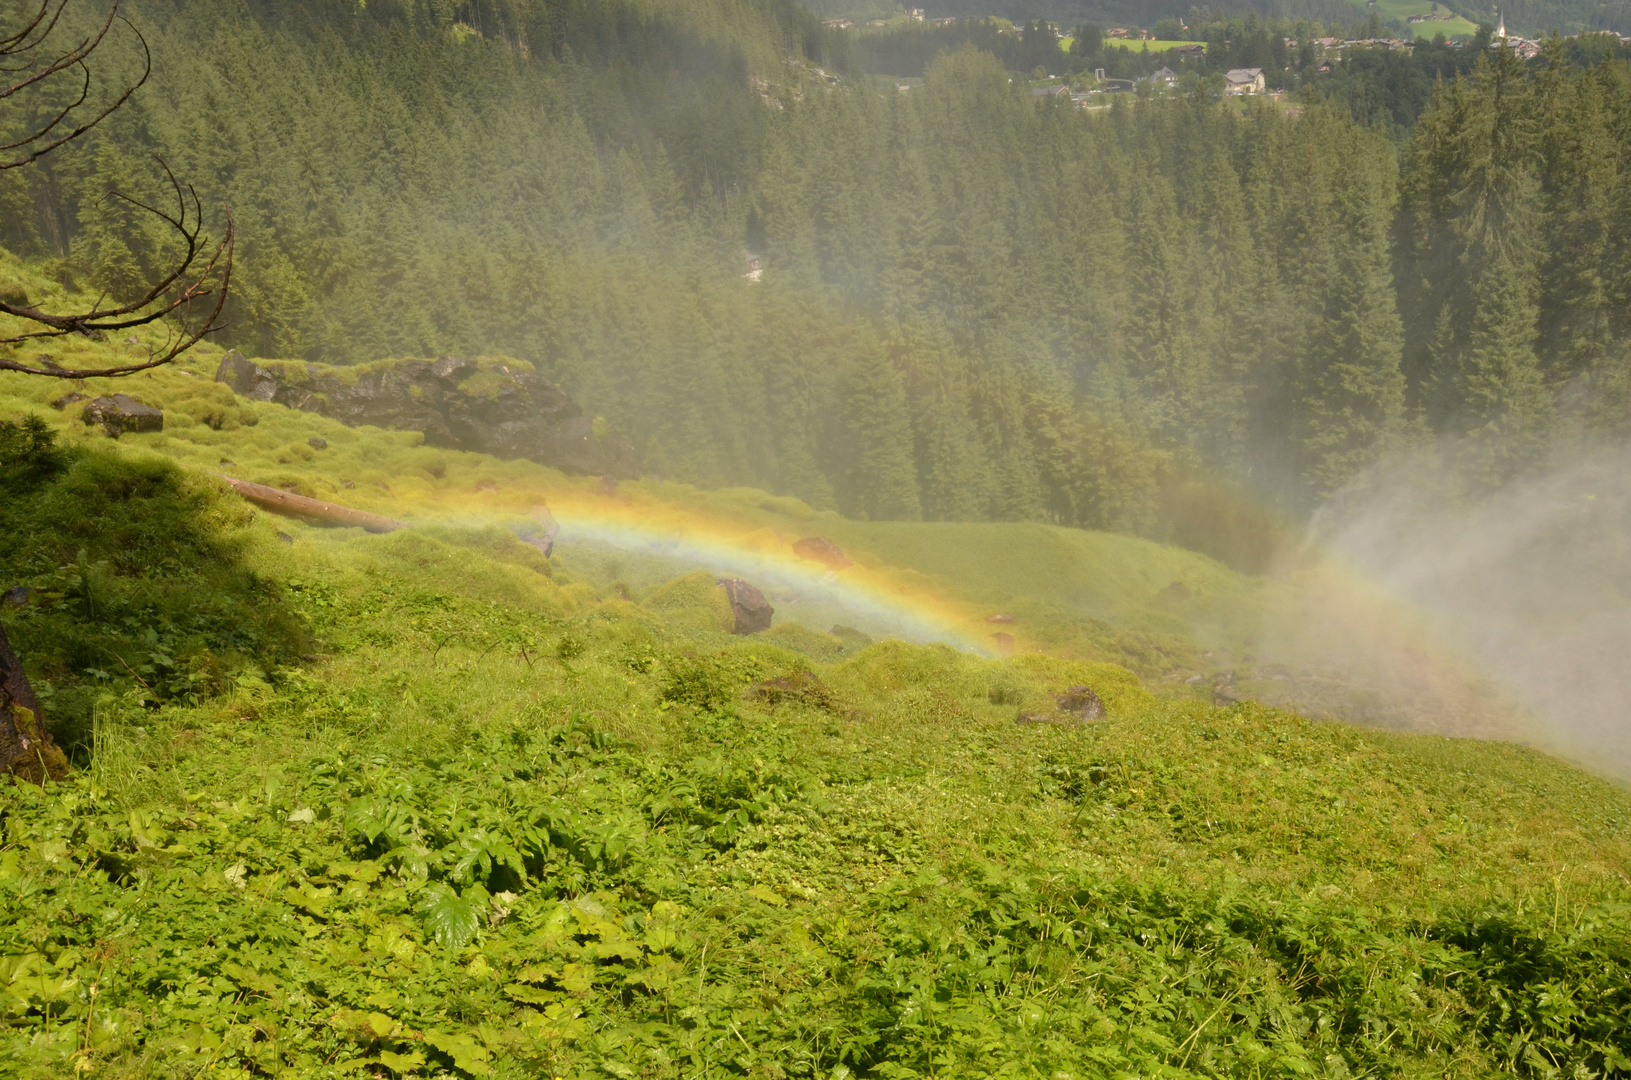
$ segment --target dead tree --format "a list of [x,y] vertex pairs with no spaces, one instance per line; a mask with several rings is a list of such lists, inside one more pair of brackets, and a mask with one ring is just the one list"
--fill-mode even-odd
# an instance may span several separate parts
[[[170,363],[220,326],[230,284],[235,236],[230,211],[224,237],[212,248],[203,235],[201,203],[190,185],[183,187],[160,157],[159,161],[176,203],[172,212],[114,190],[103,197],[126,202],[161,221],[179,244],[180,256],[137,300],[122,303],[103,294],[88,310],[64,313],[43,311],[39,306],[0,300],[0,314],[20,321],[0,330],[0,346],[18,346],[77,334],[95,338],[175,319],[161,345],[151,347],[142,361],[97,369],[67,369],[43,359],[30,364],[0,356],[0,370],[64,379],[124,376]],[[15,32],[0,29],[0,107],[18,107],[30,92],[38,92],[65,79],[79,79],[80,87],[72,102],[0,148],[0,171],[24,167],[81,137],[129,101],[151,74],[151,54],[141,33],[120,13],[120,0],[114,0],[107,17],[94,31],[59,48],[52,43],[69,0],[41,0],[39,8]],[[91,58],[118,24],[122,24],[142,47],[143,71],[110,102],[91,106]]]
[[[169,331],[162,345],[150,349],[143,361],[97,369],[67,369],[44,360],[32,365],[0,356],[0,369],[47,377],[73,379],[127,375],[169,363],[218,327],[230,284],[234,234],[229,212],[224,238],[212,248],[203,235],[201,203],[190,186],[184,188],[161,158],[159,162],[175,199],[175,210],[168,211],[117,191],[104,197],[125,201],[163,222],[179,244],[179,256],[137,300],[125,303],[102,296],[86,310],[67,313],[42,310],[40,306],[0,300],[0,347],[13,347],[77,334],[95,337],[164,322]],[[0,28],[0,110],[24,108],[31,97],[74,79],[80,84],[68,103],[0,146],[0,171],[23,168],[78,139],[126,104],[151,74],[151,54],[141,33],[120,13],[120,0],[113,0],[106,18],[86,35],[59,46],[59,24],[71,0],[44,0],[16,29]],[[38,701],[18,659],[0,627],[0,772],[37,783],[66,774],[66,758],[47,733]],[[120,25],[133,34],[143,53],[142,73],[108,101],[92,105],[91,59]]]
[[17,657],[11,648],[2,626],[0,626],[0,774],[7,774],[41,785],[46,778],[60,779],[67,773],[67,760],[62,751],[53,743],[45,729],[39,703]]

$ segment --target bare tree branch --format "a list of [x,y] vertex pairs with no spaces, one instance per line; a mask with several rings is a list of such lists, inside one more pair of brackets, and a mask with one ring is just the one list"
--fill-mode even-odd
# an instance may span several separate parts
[[[27,89],[73,68],[79,68],[84,76],[79,99],[46,125],[3,148],[8,150],[32,146],[28,153],[10,160],[0,160],[0,170],[21,167],[87,132],[123,105],[151,74],[151,53],[142,34],[118,12],[121,0],[114,0],[107,17],[97,31],[66,51],[48,60],[36,56],[55,27],[69,0],[60,0],[54,11],[50,10],[50,0],[43,0],[41,7],[24,30],[0,40],[0,60],[18,59],[16,63],[0,66],[0,70],[25,77],[0,88],[0,101],[4,101]],[[123,23],[135,34],[144,54],[144,70],[140,78],[125,89],[117,99],[70,132],[37,146],[88,98],[91,76],[85,61],[105,40],[116,20]]]
[[[127,375],[167,364],[223,325],[220,320],[229,292],[236,230],[229,209],[225,235],[210,254],[203,232],[201,200],[189,185],[184,189],[162,157],[157,158],[177,202],[171,213],[122,192],[110,191],[102,200],[120,200],[164,223],[182,249],[177,261],[137,300],[126,303],[110,302],[105,293],[86,311],[59,315],[24,303],[0,302],[0,314],[23,321],[30,329],[0,337],[0,346],[13,346],[71,335],[96,336],[154,324],[174,315],[179,325],[142,362],[97,369],[68,369],[57,366],[36,366],[0,357],[0,370],[57,378],[105,377]],[[152,73],[152,56],[144,36],[119,12],[120,0],[114,0],[99,29],[65,51],[46,54],[45,47],[70,0],[44,0],[21,29],[0,37],[0,73],[19,77],[8,85],[0,79],[0,103],[31,87],[40,87],[52,77],[78,68],[83,79],[77,98],[46,122],[30,125],[28,134],[0,148],[0,171],[30,164],[51,151],[81,137],[129,101]],[[144,72],[115,99],[87,119],[75,116],[89,98],[92,78],[87,59],[105,42],[116,20],[125,24],[135,36],[143,52]],[[208,315],[200,321],[194,309],[208,302]]]

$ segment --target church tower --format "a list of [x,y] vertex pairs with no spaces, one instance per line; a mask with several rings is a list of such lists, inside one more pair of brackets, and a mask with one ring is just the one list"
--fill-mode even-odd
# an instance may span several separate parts
[[1498,9],[1498,24],[1495,32],[1495,36],[1498,41],[1505,41],[1508,37],[1504,22],[1504,13]]

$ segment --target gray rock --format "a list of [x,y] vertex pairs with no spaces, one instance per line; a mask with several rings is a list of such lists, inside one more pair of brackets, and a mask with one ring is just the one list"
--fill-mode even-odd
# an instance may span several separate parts
[[222,359],[214,380],[226,384],[238,395],[261,401],[273,401],[278,389],[278,381],[269,370],[250,361],[239,350],[232,350]]
[[750,634],[771,628],[774,610],[758,588],[739,578],[716,578],[717,584],[725,589],[735,618],[734,633],[740,635]]
[[546,556],[552,555],[554,542],[560,527],[546,506],[533,508],[532,520],[519,526],[516,531],[517,536],[522,542],[534,547]]
[[1086,686],[1074,686],[1069,688],[1055,699],[1056,705],[1061,711],[1079,718],[1084,721],[1092,721],[1101,718],[1105,712],[1104,704],[1094,690]]
[[51,403],[53,407],[60,411],[65,410],[68,406],[83,400],[87,400],[87,395],[77,391],[73,391],[61,397],[56,399]]
[[308,444],[312,449],[321,451],[327,449],[328,444],[324,438],[313,436],[307,440]]
[[0,597],[0,601],[17,606],[24,606],[29,602],[29,598],[33,590],[26,586],[14,586],[9,589]]
[[155,432],[163,430],[163,414],[160,409],[147,405],[122,393],[94,398],[82,411],[82,421],[88,425],[99,424],[110,437],[117,438],[125,432]]
[[466,375],[474,372],[478,367],[473,361],[449,355],[445,355],[432,365],[432,372],[438,379],[451,382],[455,385]]

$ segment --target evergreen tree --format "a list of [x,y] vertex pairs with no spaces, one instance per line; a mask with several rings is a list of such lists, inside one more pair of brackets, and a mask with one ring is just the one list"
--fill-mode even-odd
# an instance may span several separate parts
[[844,455],[848,465],[846,483],[840,494],[840,503],[850,514],[876,520],[918,520],[921,513],[913,451],[913,438],[902,376],[889,352],[881,351],[857,357],[851,367],[842,420]]
[[1404,378],[1401,370],[1402,328],[1393,290],[1389,244],[1390,213],[1395,197],[1395,173],[1391,155],[1376,152],[1363,132],[1335,127],[1354,152],[1343,156],[1348,167],[1334,175],[1329,230],[1318,239],[1334,257],[1320,288],[1321,309],[1310,338],[1301,384],[1305,491],[1315,500],[1327,498],[1393,445],[1402,430],[1404,407]]

